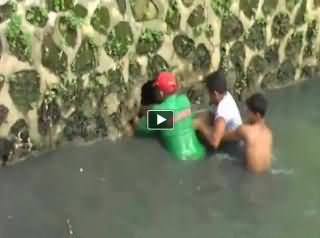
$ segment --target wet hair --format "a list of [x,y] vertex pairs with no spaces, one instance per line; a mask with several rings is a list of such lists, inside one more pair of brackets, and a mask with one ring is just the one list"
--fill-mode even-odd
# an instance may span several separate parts
[[248,108],[251,112],[260,114],[263,118],[265,115],[267,110],[268,104],[266,99],[262,94],[258,93],[251,95],[246,101],[246,104]]
[[225,94],[227,91],[227,83],[224,74],[221,70],[219,70],[217,71],[212,73],[207,76],[206,76],[205,80],[206,84],[207,87],[210,92],[214,92],[215,91],[221,94]]
[[149,106],[155,104],[161,103],[162,101],[162,99],[160,91],[158,88],[159,87],[154,86],[154,80],[150,80],[143,85],[141,91],[141,105],[145,106]]

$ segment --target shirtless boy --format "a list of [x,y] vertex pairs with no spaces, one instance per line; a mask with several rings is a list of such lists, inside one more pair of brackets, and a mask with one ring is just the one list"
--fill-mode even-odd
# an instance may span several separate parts
[[226,132],[223,138],[223,141],[228,141],[241,140],[245,143],[246,163],[248,169],[253,172],[258,173],[263,173],[267,171],[271,166],[272,158],[272,146],[273,142],[271,129],[267,126],[265,120],[265,116],[267,108],[267,101],[263,95],[259,94],[254,94],[246,100],[248,122],[242,125],[235,130],[228,132]]

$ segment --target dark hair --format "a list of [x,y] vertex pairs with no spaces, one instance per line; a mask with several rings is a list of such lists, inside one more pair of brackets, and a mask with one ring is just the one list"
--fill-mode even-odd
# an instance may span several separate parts
[[220,70],[217,71],[212,73],[207,76],[206,77],[206,85],[209,91],[211,92],[215,91],[221,94],[225,94],[227,90],[227,83],[224,75],[222,71]]
[[254,113],[258,113],[263,117],[265,116],[267,109],[268,104],[266,99],[262,94],[258,93],[251,95],[246,101],[246,104],[249,110]]
[[141,104],[144,106],[149,106],[153,104],[157,104],[162,102],[160,91],[157,87],[152,84],[154,84],[154,80],[150,80],[143,85],[141,91]]

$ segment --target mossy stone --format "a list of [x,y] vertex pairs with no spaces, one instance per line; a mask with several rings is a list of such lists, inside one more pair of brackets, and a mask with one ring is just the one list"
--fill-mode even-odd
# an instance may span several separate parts
[[268,15],[272,13],[276,8],[278,4],[278,1],[280,0],[267,0],[265,1],[264,2],[262,8],[263,13],[266,15]]
[[315,43],[319,29],[317,22],[317,20],[312,20],[308,25],[306,33],[306,44],[304,50],[304,57],[309,57],[314,55],[315,51],[316,44]]
[[159,11],[158,13],[159,10],[157,6],[153,1],[147,0],[130,0],[130,3],[133,15],[136,21],[140,22],[141,21],[146,21],[150,20],[155,19],[157,18]]
[[32,104],[37,102],[40,97],[40,76],[38,72],[34,70],[23,70],[18,72],[17,72],[10,76],[9,81],[9,93],[14,103],[20,111],[25,113],[32,109]]
[[124,80],[124,77],[122,73],[121,68],[117,67],[116,69],[110,69],[107,74],[110,84],[110,85],[108,88],[108,92],[111,93],[115,93],[113,92],[120,93],[126,93],[127,89],[127,86]]
[[195,71],[199,71],[206,72],[209,70],[211,63],[211,56],[209,51],[206,46],[202,43],[198,45],[194,52],[193,60],[192,62],[193,68]]
[[305,20],[306,8],[307,1],[306,0],[302,0],[301,4],[298,10],[297,14],[295,18],[295,25],[299,26],[300,25],[304,24]]
[[103,6],[96,9],[91,19],[91,24],[94,29],[98,32],[102,34],[106,34],[110,25],[110,16],[108,8]]
[[305,79],[314,79],[314,78],[318,72],[318,67],[314,65],[304,65],[302,69],[302,73],[301,77]]
[[259,0],[240,0],[240,8],[247,17],[251,19],[255,15],[255,11],[257,10],[259,2]]
[[81,18],[85,18],[88,14],[88,12],[87,8],[80,4],[76,4],[72,10],[73,14],[77,17]]
[[83,40],[79,49],[72,64],[72,70],[75,74],[80,75],[85,74],[90,72],[96,68],[98,64],[97,59],[98,61],[97,50],[97,46],[88,38],[83,39]]
[[290,23],[290,19],[288,14],[281,12],[274,17],[272,24],[272,34],[274,38],[280,39],[286,36],[287,32],[288,33],[291,26]]
[[187,23],[192,27],[196,27],[204,23],[205,19],[205,11],[203,6],[202,5],[198,5],[191,13],[187,20]]
[[161,72],[167,71],[169,69],[169,65],[168,63],[162,56],[158,55],[154,55],[154,56],[148,59],[147,73],[148,75],[149,80],[151,80],[155,79],[156,76]]
[[294,81],[295,77],[295,68],[296,70],[295,64],[290,61],[290,59],[288,59],[281,63],[281,64],[277,72],[277,79],[280,84],[285,83],[287,83],[291,81]]
[[25,120],[23,119],[19,119],[10,127],[9,134],[22,139],[22,142],[26,143],[28,141],[29,137],[29,127]]
[[165,21],[169,27],[173,30],[178,30],[180,26],[181,16],[177,5],[177,1],[175,0],[170,0],[169,3],[169,7],[167,12]]
[[316,8],[320,7],[320,0],[314,0],[314,4]]
[[247,69],[247,82],[250,87],[254,87],[257,86],[257,81],[260,75],[264,74],[265,73],[267,68],[267,63],[263,56],[257,55],[253,57],[251,59]]
[[182,2],[185,7],[189,7],[192,6],[192,5],[194,1],[195,0],[182,0]]
[[5,82],[5,76],[1,74],[0,75],[0,92]]
[[277,86],[278,85],[277,78],[277,73],[272,71],[267,73],[266,73],[263,78],[261,82],[261,85],[260,85],[262,89],[271,89]]
[[142,68],[138,61],[134,59],[130,59],[129,64],[129,76],[130,78],[135,79],[141,77],[142,73]]
[[53,127],[57,125],[57,124],[61,118],[61,111],[59,106],[56,100],[54,99],[45,98],[42,103],[39,109],[38,110],[38,130],[40,134],[40,135],[45,136],[48,134],[50,127]]
[[119,11],[123,16],[125,14],[127,9],[126,0],[117,0],[117,3]]
[[17,6],[15,2],[11,0],[5,4],[0,6],[0,24],[5,21],[9,19],[17,10]]
[[211,1],[211,6],[213,10],[218,17],[223,18],[227,17],[231,15],[231,13],[230,9],[233,2],[233,0],[213,0],[215,1]]
[[69,17],[63,16],[59,19],[58,27],[59,31],[67,45],[71,47],[73,47],[76,45],[77,33],[77,29],[75,25],[74,25]]
[[292,11],[300,0],[286,0],[286,8],[290,11]]
[[148,29],[146,29],[141,35],[138,40],[136,47],[136,50],[137,54],[142,55],[154,53],[158,51],[161,46],[163,42],[163,33],[159,31]]
[[302,49],[303,39],[303,32],[297,32],[293,33],[287,42],[287,44],[285,50],[286,57],[291,59],[294,61],[292,62],[298,63],[298,57]]
[[231,61],[235,67],[243,65],[245,60],[245,47],[243,43],[244,42],[238,41],[231,46],[229,53],[229,57]]
[[57,46],[49,34],[44,38],[42,48],[42,62],[43,66],[47,67],[52,72],[58,75],[64,73],[67,69],[67,65],[68,61],[66,53],[60,48]]
[[62,11],[66,11],[72,9],[74,5],[74,0],[46,0],[48,10],[51,11],[58,12]]
[[242,35],[244,31],[244,29],[242,23],[236,16],[232,15],[223,19],[222,23],[221,38],[222,42],[229,42],[233,40],[239,39]]
[[256,20],[252,27],[250,28],[247,36],[246,37],[246,42],[249,47],[254,50],[260,50],[265,47],[266,41],[266,22],[263,20]]
[[195,43],[192,39],[187,36],[183,34],[180,34],[176,36],[175,37],[173,40],[173,44],[175,51],[179,57],[181,57],[187,59],[191,59],[192,57],[192,55],[195,50]]
[[268,63],[268,65],[270,68],[277,67],[279,64],[279,46],[278,44],[274,44],[269,46],[265,49],[264,56],[265,58]]
[[9,113],[9,109],[5,106],[6,105],[0,104],[0,127],[7,119],[7,117]]
[[72,141],[74,138],[79,137],[85,138],[88,136],[88,132],[87,128],[89,124],[89,118],[86,117],[83,112],[76,110],[66,122],[63,132],[64,136],[67,140]]
[[38,7],[39,6],[31,6],[26,12],[26,20],[30,23],[38,27],[44,27],[46,24],[48,20],[48,14],[46,10],[46,9]]
[[113,58],[116,59],[120,59],[125,56],[128,51],[129,47],[129,46],[133,44],[133,34],[129,22],[121,21],[114,28],[108,35],[107,41],[106,41],[105,45],[105,49],[108,55]]

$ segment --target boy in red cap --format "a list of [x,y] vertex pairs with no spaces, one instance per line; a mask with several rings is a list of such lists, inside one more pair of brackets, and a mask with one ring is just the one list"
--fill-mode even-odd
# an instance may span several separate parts
[[153,83],[154,89],[161,99],[161,103],[153,105],[152,110],[170,110],[174,112],[174,129],[170,130],[164,130],[158,131],[148,130],[147,125],[147,120],[146,116],[142,117],[138,123],[136,131],[145,135],[150,135],[155,132],[159,132],[161,138],[169,152],[177,159],[182,160],[199,160],[204,158],[206,152],[204,146],[199,141],[193,126],[191,111],[191,103],[185,94],[178,95],[179,86],[174,73],[166,72],[161,72]]

